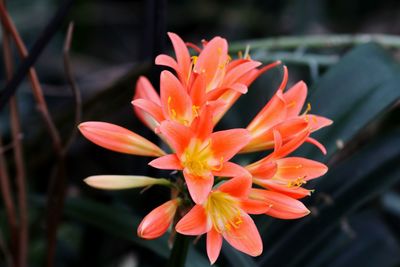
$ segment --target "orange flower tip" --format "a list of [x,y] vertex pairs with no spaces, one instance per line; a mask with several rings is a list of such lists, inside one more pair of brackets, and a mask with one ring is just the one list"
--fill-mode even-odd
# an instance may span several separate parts
[[134,176],[112,175],[97,175],[95,176],[91,176],[83,180],[88,185],[95,188],[107,190],[117,190],[135,188],[146,187],[150,186],[155,185],[171,186],[171,182],[166,179],[162,178],[155,178],[144,176]]

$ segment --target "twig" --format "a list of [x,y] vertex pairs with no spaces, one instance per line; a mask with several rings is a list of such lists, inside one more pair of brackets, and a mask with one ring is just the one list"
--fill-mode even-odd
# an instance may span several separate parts
[[[17,257],[18,231],[15,208],[11,192],[10,179],[8,173],[6,160],[4,155],[0,150],[0,179],[1,193],[4,203],[6,215],[7,222],[9,227],[11,239],[11,245],[14,259],[18,258]],[[2,147],[2,139],[0,136],[0,147]]]
[[70,22],[68,29],[67,34],[64,45],[63,53],[64,63],[65,74],[70,85],[71,90],[74,97],[75,103],[75,113],[74,126],[71,134],[69,138],[64,147],[64,154],[69,149],[77,135],[77,125],[81,122],[82,112],[82,107],[81,94],[78,86],[74,80],[72,70],[69,53],[71,45],[72,38],[74,27],[74,23]]
[[[16,178],[19,213],[18,238],[18,255],[17,266],[23,267],[28,265],[27,264],[28,244],[29,240],[28,215],[27,196],[25,166],[23,156],[23,151],[21,139],[19,137],[22,133],[19,116],[18,105],[16,96],[13,96],[10,100],[10,116],[13,145],[14,149],[13,148],[16,171]],[[13,73],[13,65],[12,52],[10,44],[9,33],[5,30],[3,25],[3,52],[7,81],[11,80]],[[5,1],[1,1],[2,5]]]
[[46,128],[50,134],[57,157],[58,161],[55,174],[51,178],[48,194],[47,240],[48,249],[47,262],[48,267],[54,266],[54,259],[57,231],[60,218],[62,213],[64,200],[65,186],[64,152],[62,146],[60,136],[54,124],[48,111],[47,105],[44,99],[41,87],[37,76],[32,67],[32,66],[58,29],[73,3],[73,0],[64,0],[60,6],[57,12],[35,42],[29,54],[9,16],[3,5],[0,4],[0,13],[2,22],[13,37],[16,43],[19,53],[25,58],[10,82],[7,83],[0,98],[0,111],[4,106],[8,100],[15,92],[18,86],[28,71],[31,81],[35,98],[37,103],[38,108],[46,125]]
[[[47,104],[44,98],[43,93],[38,77],[34,68],[28,66],[26,71],[22,74],[22,78],[24,77],[27,71],[29,71],[29,76],[31,83],[32,87],[32,91],[36,101],[38,109],[45,123],[52,140],[54,148],[56,152],[62,150],[61,139],[48,111]],[[32,54],[28,54],[28,51],[13,22],[5,8],[3,4],[0,4],[0,13],[1,19],[5,29],[9,31],[15,42],[19,53],[20,57],[25,59],[24,62],[28,61],[32,56]],[[13,78],[9,81],[0,98],[0,109],[1,111],[3,97],[7,94],[9,88],[14,88],[7,86],[13,83],[18,76],[17,75],[21,72],[17,72]],[[26,64],[22,64],[18,70],[19,71]],[[17,83],[15,86],[14,93],[17,87]],[[18,84],[21,81],[17,81]],[[38,54],[35,59],[36,61]]]
[[251,40],[234,43],[230,46],[230,52],[236,52],[245,49],[246,45],[250,45],[250,49],[284,50],[291,49],[295,49],[301,46],[308,48],[335,48],[351,46],[372,42],[379,44],[386,47],[400,49],[400,37],[398,36],[379,34],[361,34],[349,35],[343,34],[341,35],[315,35],[305,36],[283,37],[277,37],[258,40]]

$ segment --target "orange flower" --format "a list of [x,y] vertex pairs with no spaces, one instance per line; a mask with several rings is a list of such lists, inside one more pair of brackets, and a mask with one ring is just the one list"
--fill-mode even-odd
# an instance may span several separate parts
[[171,224],[175,215],[177,209],[181,201],[178,197],[177,199],[173,199],[166,202],[153,210],[143,219],[138,228],[137,231],[138,236],[145,239],[154,239],[159,237],[167,231]]
[[269,209],[269,205],[266,205],[265,201],[253,200],[249,199],[248,195],[250,191],[251,181],[248,177],[236,177],[222,184],[217,189],[210,192],[204,203],[195,205],[176,225],[176,231],[185,235],[201,235],[207,233],[207,252],[211,265],[216,261],[219,255],[223,238],[236,249],[252,256],[257,256],[261,254],[263,249],[261,238],[254,222],[248,214],[263,214]]
[[[300,82],[291,87],[287,92],[283,92],[288,80],[288,72],[286,66],[284,66],[284,73],[282,82],[274,96],[272,98],[256,116],[247,127],[252,136],[251,141],[243,148],[241,152],[253,152],[273,148],[274,146],[274,131],[278,132],[281,138],[284,143],[295,137],[299,134],[306,131],[314,132],[333,123],[331,120],[320,116],[308,114],[312,106],[308,105],[306,111],[300,115],[300,113],[305,101],[307,93],[307,87],[304,82]],[[305,141],[310,142],[317,146],[325,155],[326,151],[324,146],[311,137],[307,137]]]
[[82,134],[88,139],[94,143],[100,146],[110,150],[122,153],[144,156],[151,156],[156,157],[160,156],[165,155],[165,152],[157,146],[148,140],[143,137],[132,132],[122,127],[113,124],[102,122],[87,122],[81,123],[78,127]]
[[234,129],[216,132],[212,133],[212,113],[209,108],[197,121],[195,130],[184,126],[176,122],[170,121],[164,121],[160,127],[160,132],[166,139],[175,152],[174,154],[170,154],[153,160],[148,164],[156,168],[172,170],[182,170],[190,195],[195,203],[202,203],[205,199],[210,191],[214,183],[214,176],[231,177],[239,175],[249,175],[243,167],[229,161],[242,147],[246,145],[250,137],[246,129]]
[[327,166],[319,162],[299,157],[285,157],[299,147],[308,137],[308,133],[304,132],[283,145],[278,138],[275,142],[275,147],[274,152],[260,160],[245,167],[251,174],[253,178],[253,183],[277,192],[282,193],[296,199],[310,195],[310,190],[300,187],[308,181],[324,175],[328,170]]

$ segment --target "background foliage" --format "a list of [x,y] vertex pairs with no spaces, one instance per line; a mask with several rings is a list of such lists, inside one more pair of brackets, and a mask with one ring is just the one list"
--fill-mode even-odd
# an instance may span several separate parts
[[[328,155],[324,156],[312,146],[306,146],[297,153],[328,163],[330,172],[309,185],[315,192],[306,202],[313,214],[300,220],[285,221],[269,218],[258,218],[257,223],[264,239],[264,252],[259,258],[250,258],[225,244],[218,266],[326,266],[334,267],[353,266],[400,266],[400,163],[400,90],[399,41],[395,38],[378,38],[378,44],[365,40],[343,43],[324,37],[313,43],[309,34],[358,33],[400,34],[400,3],[396,1],[321,1],[315,0],[293,1],[149,1],[76,1],[68,18],[76,23],[71,52],[73,71],[82,93],[83,120],[101,120],[115,123],[157,140],[134,116],[130,104],[135,82],[139,75],[148,75],[156,85],[160,68],[153,67],[152,58],[161,51],[168,52],[171,48],[166,39],[166,30],[178,33],[186,40],[196,42],[219,34],[234,42],[232,54],[251,43],[251,56],[266,63],[279,58],[289,66],[290,84],[302,79],[309,83],[312,112],[334,119],[333,125],[318,132],[316,136],[328,149]],[[160,176],[158,172],[147,167],[147,159],[114,153],[93,145],[79,136],[66,155],[66,203],[57,238],[56,266],[162,266],[169,255],[168,236],[152,241],[145,241],[136,237],[136,229],[142,217],[168,197],[167,189],[151,188],[141,195],[139,190],[108,192],[88,188],[81,180],[87,176],[97,174],[138,174]],[[36,111],[28,83],[24,81],[18,92],[27,175],[30,237],[29,250],[29,266],[44,266],[46,250],[45,219],[48,183],[55,163],[54,153],[48,144],[49,138]],[[74,103],[67,84],[62,63],[62,50],[66,29],[66,23],[35,64],[52,114],[65,140],[73,128]],[[280,70],[272,70],[263,76],[234,107],[218,127],[244,127],[273,93],[281,78]],[[31,45],[59,4],[54,0],[9,1],[8,8],[26,44]],[[208,266],[203,238],[190,247],[188,267]],[[4,209],[0,209],[2,250],[0,266],[7,266],[4,258],[9,233],[6,223]],[[7,109],[1,113],[1,131],[5,145],[11,141]],[[302,37],[271,45],[271,38],[284,35]],[[11,150],[4,150],[10,165],[10,171],[14,172]],[[3,88],[6,76],[0,76]],[[254,38],[253,42],[241,41]]]

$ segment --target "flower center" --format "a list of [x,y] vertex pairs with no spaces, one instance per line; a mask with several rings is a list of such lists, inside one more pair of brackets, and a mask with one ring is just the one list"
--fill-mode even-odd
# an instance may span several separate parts
[[205,204],[205,209],[212,223],[215,230],[220,233],[233,230],[238,228],[243,222],[241,214],[241,210],[239,206],[238,200],[226,193],[217,191],[215,192],[211,192]]
[[201,177],[206,176],[206,174],[210,172],[213,168],[208,164],[212,158],[212,153],[210,149],[210,141],[206,142],[202,142],[199,140],[194,140],[188,147],[183,154],[181,160],[182,164],[188,171],[190,173],[196,176]]

